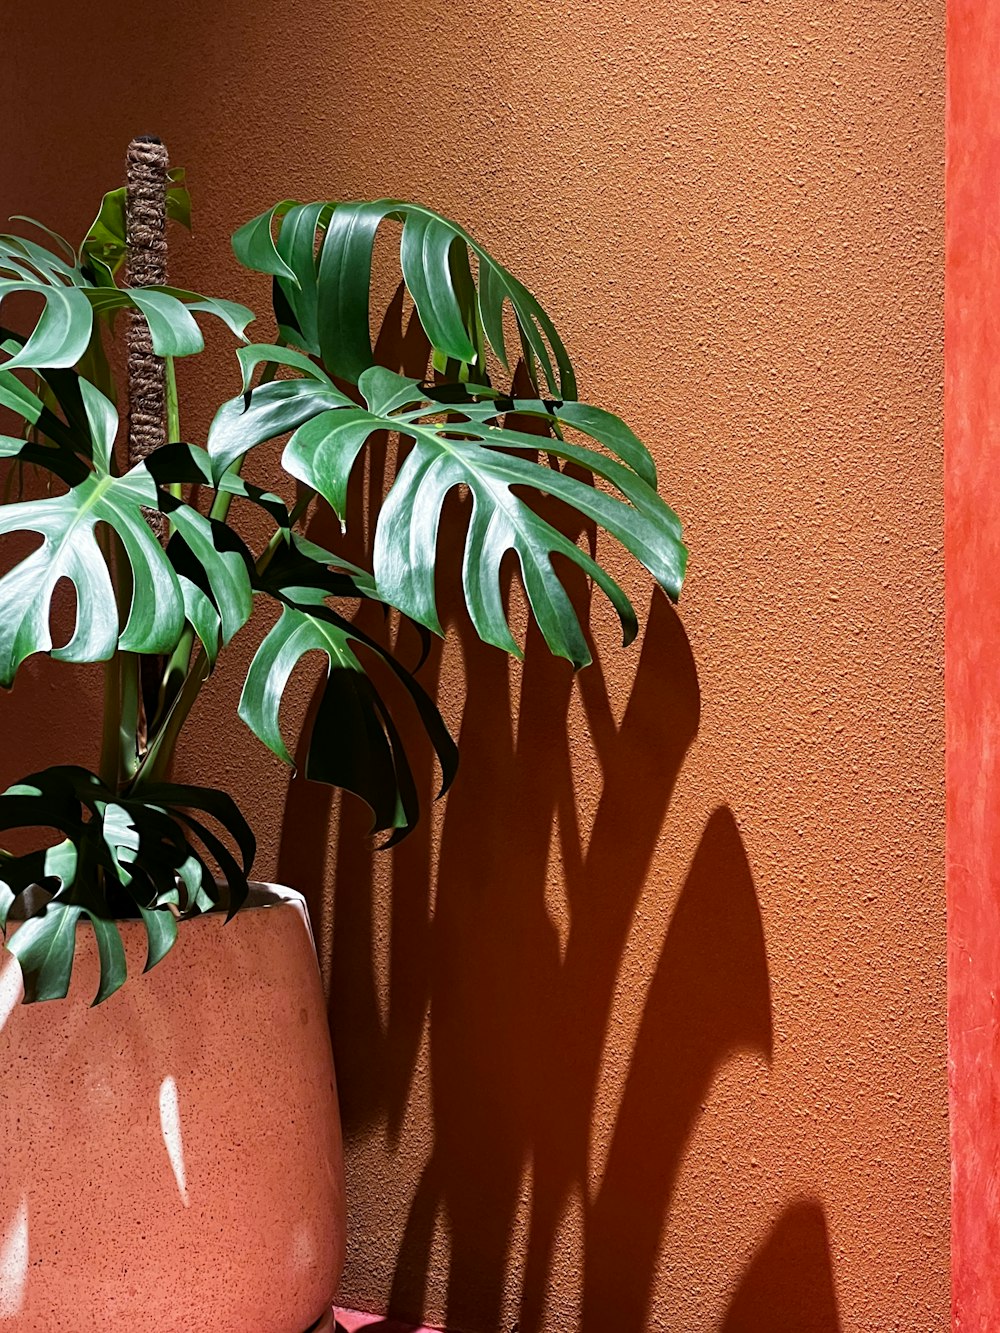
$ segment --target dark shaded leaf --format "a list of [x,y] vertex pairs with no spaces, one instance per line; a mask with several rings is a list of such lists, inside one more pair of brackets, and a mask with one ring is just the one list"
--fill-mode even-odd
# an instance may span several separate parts
[[353,402],[331,384],[311,379],[275,380],[259,386],[250,392],[247,403],[242,396],[225,403],[216,414],[208,435],[207,448],[212,460],[213,477],[217,483],[228,468],[258,444],[295,429],[321,411],[334,407],[354,407]]
[[94,1000],[94,1005],[99,1004],[120,988],[125,982],[127,974],[127,966],[125,952],[120,933],[114,923],[102,919],[90,911],[88,915],[96,936],[100,963],[100,979],[99,988]]
[[[328,581],[353,577],[344,570],[319,568],[310,576],[305,547],[292,547],[284,565],[269,571],[269,591],[283,602],[282,615],[261,644],[251,664],[238,708],[241,717],[265,745],[288,765],[294,763],[281,734],[279,715],[282,697],[292,672],[307,652],[320,651],[327,657],[327,674],[323,695],[309,740],[305,772],[309,778],[345,788],[362,798],[373,812],[373,831],[392,829],[407,832],[420,817],[416,791],[401,738],[387,706],[354,650],[359,645],[371,651],[389,668],[408,693],[442,767],[442,793],[451,784],[457,767],[457,750],[433,701],[390,651],[324,604],[325,595],[340,591]],[[351,593],[364,596],[359,583],[352,582]]]
[[64,998],[68,992],[76,943],[76,928],[84,908],[52,900],[41,914],[30,918],[13,933],[6,947],[18,959],[24,979],[25,1003]]
[[[102,969],[97,1004],[116,991],[125,981],[125,960],[108,886],[117,886],[116,906],[120,908],[122,890],[134,905],[134,915],[144,921],[148,939],[147,970],[165,956],[177,937],[176,912],[191,916],[224,903],[232,914],[245,900],[255,849],[254,835],[233,801],[224,793],[196,786],[167,783],[151,784],[139,793],[114,794],[96,775],[78,767],[58,766],[30,776],[0,795],[0,827],[54,828],[69,836],[56,846],[20,856],[0,855],[0,911],[4,921],[15,898],[33,883],[52,887],[55,896],[12,935],[10,946],[25,968],[27,999],[59,998],[68,984],[76,937],[65,911],[72,909],[74,922],[85,912],[95,928]],[[218,865],[230,882],[223,889],[210,867]],[[206,824],[205,816],[221,829],[225,839]]]

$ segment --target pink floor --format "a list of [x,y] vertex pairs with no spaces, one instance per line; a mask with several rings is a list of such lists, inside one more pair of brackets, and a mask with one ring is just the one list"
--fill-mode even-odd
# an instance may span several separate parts
[[424,1327],[418,1328],[379,1316],[349,1311],[338,1308],[335,1312],[338,1326],[345,1333],[358,1333],[362,1330],[369,1330],[369,1333],[435,1333],[435,1331]]

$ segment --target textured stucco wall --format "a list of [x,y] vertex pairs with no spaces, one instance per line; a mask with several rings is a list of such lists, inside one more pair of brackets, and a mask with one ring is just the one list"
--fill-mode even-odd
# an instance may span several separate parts
[[[284,4],[179,3],[134,9],[115,0],[84,25],[62,4],[21,7],[5,38],[6,131],[0,154],[0,206],[79,231],[98,192],[116,181],[129,134],[158,131],[192,174],[198,235],[175,249],[174,278],[217,293],[234,283],[263,310],[266,294],[240,277],[218,235],[278,198],[395,195],[420,198],[465,222],[542,297],[576,358],[583,395],[619,410],[649,442],[695,552],[679,624],[656,600],[644,642],[620,653],[606,608],[594,606],[600,664],[577,680],[533,651],[523,672],[462,638],[429,664],[466,751],[463,775],[429,829],[392,856],[368,856],[356,816],[285,776],[241,729],[221,753],[209,703],[199,710],[182,771],[237,793],[262,834],[261,874],[280,873],[307,890],[316,906],[340,1067],[353,1227],[343,1301],[443,1319],[471,1332],[601,1330],[942,1330],[948,1318],[948,1236],[942,790],[940,458],[943,3],[898,0],[533,4]],[[45,723],[85,756],[80,705],[41,667],[34,680],[52,702]],[[250,645],[245,635],[210,699],[231,709]],[[0,705],[10,739],[24,715],[17,694]],[[188,389],[207,402],[209,368],[186,371]],[[647,610],[647,585],[625,566],[621,576]],[[9,740],[4,775],[19,765]]]

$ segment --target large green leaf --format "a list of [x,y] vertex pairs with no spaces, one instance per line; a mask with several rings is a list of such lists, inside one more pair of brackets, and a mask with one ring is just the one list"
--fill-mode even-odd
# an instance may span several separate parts
[[243,337],[247,326],[255,317],[251,310],[239,304],[168,286],[107,288],[87,287],[84,292],[95,313],[107,315],[129,307],[139,309],[149,325],[153,350],[158,356],[184,357],[203,351],[205,339],[191,312],[210,315],[220,320],[239,338]]
[[[185,624],[185,596],[173,564],[155,538],[142,512],[144,506],[168,508],[178,538],[202,573],[203,588],[218,612],[225,642],[249,617],[251,600],[247,561],[237,546],[223,540],[225,533],[191,508],[159,492],[152,472],[142,463],[120,478],[110,471],[118,420],[113,405],[85,380],[80,385],[88,417],[94,468],[74,481],[59,450],[34,450],[32,461],[51,462],[54,471],[73,482],[64,494],[0,507],[0,534],[35,533],[43,543],[0,579],[0,684],[10,686],[21,663],[34,652],[49,652],[60,660],[83,662],[107,660],[117,647],[137,653],[166,653],[176,645]],[[107,552],[98,535],[99,524],[111,528],[131,569],[132,596],[126,623],[121,629]],[[50,624],[52,596],[60,579],[70,580],[76,593],[75,629],[67,643],[53,648]],[[11,440],[11,451],[24,455],[28,445]]]
[[[232,237],[235,254],[248,268],[273,275],[277,289],[276,313],[285,330],[304,350],[319,357],[332,374],[356,383],[363,372],[374,364],[370,335],[369,297],[373,250],[378,229],[388,219],[402,224],[399,255],[402,275],[433,350],[461,366],[475,366],[478,379],[485,379],[484,350],[487,341],[506,368],[509,363],[503,328],[505,306],[509,305],[516,321],[525,365],[531,383],[537,387],[539,368],[549,391],[566,399],[576,398],[575,378],[568,354],[549,316],[525,286],[496,261],[464,228],[424,206],[391,199],[303,204],[284,201],[245,225]],[[478,275],[478,291],[473,285],[469,259],[474,258]]]
[[7,947],[19,961],[24,978],[25,1000],[31,1002],[64,998],[68,991],[76,945],[76,929],[84,909],[78,905],[60,902],[49,902],[42,913],[22,924],[7,943]]
[[247,395],[223,403],[210,426],[207,446],[212,458],[214,475],[217,482],[230,466],[257,445],[294,429],[323,411],[333,408],[353,406],[352,401],[320,373],[321,377],[285,379],[262,384]]
[[[16,280],[41,281],[50,285],[81,285],[85,280],[72,256],[66,254],[67,243],[54,233],[49,233],[57,248],[62,251],[65,258],[58,254],[51,248],[25,237],[6,234],[0,236],[0,272]],[[35,228],[41,225],[33,220],[25,219]]]
[[292,672],[307,652],[318,651],[327,657],[327,673],[320,705],[309,737],[305,771],[308,778],[341,787],[361,797],[372,809],[373,831],[395,830],[394,838],[409,832],[419,817],[419,800],[406,752],[389,703],[371,678],[357,652],[360,648],[386,666],[406,692],[437,755],[442,771],[442,793],[451,785],[457,765],[457,750],[433,701],[415,678],[388,649],[325,603],[329,595],[366,599],[374,594],[370,576],[306,541],[294,537],[259,579],[259,586],[283,603],[280,618],[263,640],[251,664],[239,705],[239,716],[284,763],[294,763],[281,734],[279,715],[282,698]]
[[89,344],[93,325],[93,313],[85,292],[79,288],[36,281],[0,280],[0,303],[13,293],[27,294],[41,298],[44,304],[33,330],[21,349],[9,358],[3,368],[70,367],[82,358]]
[[86,354],[94,331],[94,315],[107,315],[128,307],[139,309],[149,324],[153,349],[158,356],[185,357],[201,351],[205,342],[191,311],[216,316],[241,338],[254,316],[252,311],[236,303],[208,298],[178,289],[163,287],[128,288],[78,287],[9,280],[0,282],[0,302],[13,293],[31,294],[44,300],[43,309],[25,345],[4,364],[5,369],[25,368],[34,369],[74,367]]
[[[503,606],[499,569],[508,550],[516,553],[531,608],[551,651],[582,667],[591,657],[577,614],[552,561],[557,555],[581,567],[607,594],[620,617],[626,643],[636,634],[636,615],[624,592],[591,556],[545,519],[524,499],[524,489],[555,497],[620,540],[674,600],[678,596],[687,560],[679,520],[655,490],[656,474],[650,454],[625,424],[613,414],[578,402],[504,398],[484,385],[434,390],[377,366],[363,373],[358,384],[367,406],[331,404],[312,380],[283,381],[282,407],[294,401],[295,412],[275,413],[269,384],[250,392],[244,443],[296,426],[281,460],[290,474],[319,492],[342,517],[351,469],[365,444],[376,431],[395,431],[413,442],[378,516],[374,547],[374,574],[380,597],[419,623],[440,633],[434,587],[439,519],[445,497],[454,486],[467,486],[473,501],[462,572],[465,597],[476,630],[485,641],[518,654]],[[227,428],[208,440],[216,476],[230,465],[236,450],[235,404],[217,417]],[[543,438],[503,423],[507,414],[533,418],[556,433]],[[602,448],[596,449],[563,437],[564,430],[584,436]],[[560,468],[537,461],[539,448],[568,466]],[[577,476],[580,468],[600,481],[595,486]]]
[[[91,476],[62,496],[9,505],[0,509],[0,535],[29,531],[43,536],[43,545],[0,580],[0,684],[9,687],[20,664],[32,653],[47,652],[62,661],[89,662],[109,659],[117,645],[138,653],[165,653],[175,645],[183,627],[184,607],[176,576],[141,512],[142,505],[156,505],[156,487],[142,465],[121,478]],[[121,635],[112,579],[95,531],[98,522],[109,524],[121,539],[133,572],[134,591],[128,621]],[[73,584],[77,597],[76,628],[65,645],[53,648],[50,627],[51,601],[57,582],[65,577]]]
[[[9,938],[8,946],[21,962],[27,1001],[59,998],[67,993],[74,955],[77,923],[86,915],[96,933],[100,966],[100,986],[94,1003],[102,1002],[126,981],[125,954],[114,918],[129,915],[143,920],[148,938],[147,970],[162,959],[177,939],[177,916],[192,916],[217,905],[234,913],[245,900],[255,848],[254,835],[233,801],[223,792],[188,785],[157,783],[130,794],[113,793],[96,775],[78,767],[58,766],[30,776],[0,795],[0,829],[15,827],[56,829],[67,836],[61,844],[17,857],[0,854],[0,926],[5,927],[10,904],[32,884],[39,884],[52,897]],[[222,870],[225,881],[219,881],[214,868]]]
[[[5,368],[63,369],[77,365],[89,357],[102,360],[95,348],[99,337],[95,316],[111,316],[118,310],[130,307],[139,310],[149,323],[154,352],[160,356],[182,357],[201,351],[205,342],[193,315],[204,314],[220,319],[240,338],[254,315],[244,306],[171,287],[118,288],[113,277],[124,257],[124,190],[108,194],[76,261],[70,252],[67,259],[31,239],[9,235],[0,236],[0,303],[13,292],[37,296],[44,303],[33,330],[5,364]],[[167,202],[173,216],[184,217],[186,191],[172,186]],[[47,233],[55,247],[70,249],[60,237]]]

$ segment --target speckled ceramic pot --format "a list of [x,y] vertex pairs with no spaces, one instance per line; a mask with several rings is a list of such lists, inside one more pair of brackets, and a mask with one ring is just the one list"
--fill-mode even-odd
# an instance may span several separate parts
[[344,1202],[340,1125],[326,1011],[305,904],[299,895],[271,886],[255,886],[251,903],[228,924],[215,914],[185,924],[174,950],[144,977],[145,935],[141,921],[122,923],[131,980],[102,1006],[90,1008],[99,976],[93,932],[81,925],[72,988],[67,1000],[23,1007],[19,967],[5,950],[0,957],[0,1325],[4,1333],[302,1333],[327,1316],[344,1259]]

